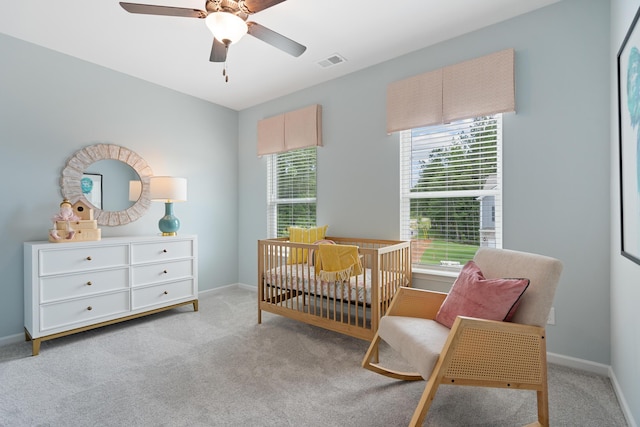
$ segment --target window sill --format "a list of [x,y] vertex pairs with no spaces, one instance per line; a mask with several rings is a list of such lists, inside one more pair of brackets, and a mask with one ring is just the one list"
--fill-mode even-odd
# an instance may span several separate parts
[[454,279],[458,277],[460,269],[446,269],[448,270],[440,269],[432,269],[420,268],[412,267],[412,275],[416,278],[423,279],[452,278]]
[[455,269],[438,269],[412,268],[412,287],[440,292],[448,293],[452,285],[455,281],[459,274],[459,270]]

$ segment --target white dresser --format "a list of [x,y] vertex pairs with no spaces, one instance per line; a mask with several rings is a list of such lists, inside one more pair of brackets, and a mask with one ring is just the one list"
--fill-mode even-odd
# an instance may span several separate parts
[[33,355],[38,355],[41,341],[47,340],[111,324],[192,303],[194,311],[198,311],[197,236],[151,236],[147,237],[105,238],[99,241],[68,243],[24,242],[24,300],[25,332],[27,340],[32,340]]

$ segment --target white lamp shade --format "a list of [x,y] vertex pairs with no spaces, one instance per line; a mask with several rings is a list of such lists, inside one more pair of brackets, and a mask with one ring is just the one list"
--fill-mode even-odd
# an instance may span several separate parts
[[247,33],[248,29],[246,22],[238,16],[228,12],[214,12],[208,14],[205,20],[206,24],[217,40],[221,42],[228,39],[230,43],[235,43],[238,41]]
[[187,200],[187,178],[163,176],[155,176],[150,178],[150,199],[153,201],[162,201],[181,202]]
[[138,201],[141,195],[142,188],[142,184],[141,181],[135,180],[133,181],[129,181],[129,201]]

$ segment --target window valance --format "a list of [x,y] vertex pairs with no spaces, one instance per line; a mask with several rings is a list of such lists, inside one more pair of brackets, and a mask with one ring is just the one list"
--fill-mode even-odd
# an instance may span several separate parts
[[432,71],[392,83],[387,87],[387,132],[391,133],[396,131],[450,122],[456,120],[500,113],[515,111],[515,88],[514,65],[515,54],[514,49],[507,49],[495,53]]
[[321,117],[321,105],[316,104],[300,109],[275,116],[258,121],[258,156],[284,152],[297,149],[315,146],[322,146]]

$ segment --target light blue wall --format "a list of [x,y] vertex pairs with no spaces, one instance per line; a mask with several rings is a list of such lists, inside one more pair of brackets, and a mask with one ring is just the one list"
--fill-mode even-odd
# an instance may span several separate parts
[[314,103],[322,104],[324,147],[318,149],[318,224],[329,224],[329,234],[381,238],[399,238],[399,147],[397,135],[387,135],[385,131],[385,91],[388,83],[413,75],[511,47],[516,49],[516,82],[517,114],[504,115],[504,247],[547,254],[563,260],[565,268],[555,301],[556,325],[548,328],[548,347],[551,352],[605,364],[610,363],[609,344],[610,323],[609,298],[609,138],[609,3],[601,0],[566,0],[557,4],[317,86],[241,112],[239,138],[239,207],[241,227],[239,231],[239,282],[256,285],[256,240],[266,237],[266,159],[256,157],[256,120]]
[[[23,267],[22,242],[32,240],[46,240],[51,216],[57,212],[60,201],[59,176],[68,158],[84,146],[99,142],[125,146],[142,156],[157,175],[185,176],[188,180],[188,202],[175,205],[175,212],[182,222],[181,233],[199,235],[201,290],[237,282],[237,145],[238,113],[122,74],[0,34],[0,173],[3,200],[0,218],[3,229],[0,241],[0,339],[23,333]],[[153,203],[146,215],[135,223],[116,228],[102,227],[103,236],[157,234],[157,222],[164,212],[163,203]]]
[[[145,158],[156,174],[179,175],[189,178],[189,202],[175,206],[183,223],[182,232],[200,235],[200,290],[238,282],[256,285],[256,240],[266,236],[266,159],[256,157],[256,120],[315,103],[323,105],[325,147],[319,149],[318,222],[330,224],[330,234],[386,238],[398,238],[398,136],[385,134],[385,89],[389,82],[513,46],[516,52],[517,113],[504,116],[504,189],[505,247],[548,254],[564,260],[565,269],[555,302],[557,325],[548,327],[549,351],[611,366],[635,418],[640,420],[640,327],[636,306],[640,300],[639,267],[619,255],[619,214],[617,194],[617,143],[614,62],[615,54],[640,1],[636,0],[611,0],[592,0],[565,0],[557,4],[238,113],[0,34],[0,173],[4,190],[0,221],[5,227],[0,246],[0,341],[22,332],[22,241],[43,239],[60,199],[57,180],[67,158],[89,143],[104,142],[126,146]],[[147,215],[136,223],[113,229],[103,228],[104,236],[154,234],[163,205],[154,203]]]
[[611,155],[611,210],[612,214],[611,231],[612,236],[611,267],[611,363],[618,384],[624,395],[624,405],[630,410],[636,423],[640,423],[640,319],[638,306],[640,302],[640,266],[621,256],[619,195],[618,130],[617,79],[616,56],[628,29],[640,5],[639,0],[612,0],[611,5],[611,43],[608,63],[611,69],[611,100],[610,104],[611,130],[610,147]]

